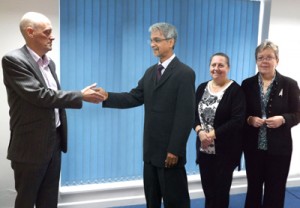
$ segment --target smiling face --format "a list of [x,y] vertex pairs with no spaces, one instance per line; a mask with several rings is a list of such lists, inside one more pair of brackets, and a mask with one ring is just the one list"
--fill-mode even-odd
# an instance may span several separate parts
[[264,75],[269,76],[267,75],[273,76],[275,72],[275,70],[278,64],[279,60],[276,56],[276,55],[273,49],[271,48],[267,48],[257,53],[256,62],[258,69],[259,73],[264,76]]
[[163,34],[160,30],[155,30],[151,32],[150,42],[151,40],[151,47],[155,56],[160,58],[161,63],[162,62],[166,60],[173,55],[174,38],[166,39]]
[[212,57],[210,64],[210,72],[212,79],[216,81],[217,82],[223,82],[221,81],[227,80],[227,75],[230,69],[228,64],[228,60],[223,56],[219,55],[216,55]]

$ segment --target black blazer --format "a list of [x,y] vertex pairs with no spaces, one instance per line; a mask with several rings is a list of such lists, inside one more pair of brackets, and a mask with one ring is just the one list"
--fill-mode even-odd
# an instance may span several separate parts
[[[242,136],[241,132],[245,118],[246,106],[244,94],[240,86],[234,81],[226,90],[217,108],[215,115],[213,127],[214,127],[216,137],[215,142],[216,154],[222,155],[230,157],[235,165],[239,165],[241,155],[242,151]],[[199,85],[196,92],[196,101],[195,118],[194,129],[197,125],[201,125],[198,110],[198,105],[201,99],[204,92],[206,86],[208,82],[206,82]],[[197,156],[196,163],[199,163],[200,151],[199,149],[201,144],[200,140],[197,136],[196,141],[196,150]]]
[[[54,108],[59,108],[61,124],[61,134],[62,138],[61,143],[63,153],[67,151],[67,126],[66,113],[63,108],[82,108],[82,95],[80,91],[76,92],[66,92],[60,90],[56,91],[48,88],[37,63],[33,59],[26,46],[8,53],[2,58],[2,63],[4,83],[6,87],[9,107],[11,137],[9,145],[7,158],[13,161],[31,163],[43,163],[47,161],[51,158],[55,144],[56,132]],[[57,76],[55,72],[55,64],[51,60],[49,67],[56,82],[59,89],[60,87]]]
[[181,62],[176,56],[168,66],[158,83],[156,83],[156,64],[147,69],[144,75],[139,81],[137,87],[133,89],[128,93],[115,93],[109,92],[108,100],[103,103],[103,107],[120,108],[129,108],[138,106],[144,104],[144,127],[143,156],[144,162],[150,162],[154,165],[160,167],[164,167],[164,162],[168,152],[179,156],[178,166],[183,166],[186,162],[186,145],[193,124],[194,118],[195,86],[195,73],[191,68]]
[[[285,124],[275,129],[267,129],[268,147],[268,151],[270,154],[283,155],[291,154],[292,150],[292,145],[291,128],[299,123],[300,119],[300,104],[299,99],[300,94],[298,85],[296,81],[288,77],[282,75],[276,71],[276,75],[267,106],[266,112],[268,117],[279,115],[283,116],[286,122]],[[260,91],[258,81],[258,73],[256,75],[247,79],[242,82],[242,87],[246,96],[247,108],[246,119],[249,116],[256,116],[261,117]],[[257,128],[250,126],[245,121],[244,134],[244,152],[257,150],[258,144],[258,136],[259,128]]]

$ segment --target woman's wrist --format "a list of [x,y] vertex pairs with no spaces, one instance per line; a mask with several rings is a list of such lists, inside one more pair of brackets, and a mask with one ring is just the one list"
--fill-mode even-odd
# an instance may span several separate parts
[[201,128],[196,131],[198,137],[199,135],[200,137],[200,132],[205,130]]

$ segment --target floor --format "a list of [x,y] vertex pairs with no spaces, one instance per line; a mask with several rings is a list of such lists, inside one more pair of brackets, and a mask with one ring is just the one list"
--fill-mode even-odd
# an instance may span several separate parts
[[[297,187],[293,187],[287,188],[285,200],[285,208],[299,208],[300,206],[300,188],[298,185]],[[229,208],[242,208],[244,205],[245,198],[245,194],[244,193],[242,194],[237,194],[231,195]],[[202,198],[198,199],[195,199],[191,200],[191,208],[199,208],[204,207],[204,199]],[[145,204],[140,205],[124,206],[118,207],[119,208],[145,208]],[[113,208],[118,208],[116,207],[115,207]]]

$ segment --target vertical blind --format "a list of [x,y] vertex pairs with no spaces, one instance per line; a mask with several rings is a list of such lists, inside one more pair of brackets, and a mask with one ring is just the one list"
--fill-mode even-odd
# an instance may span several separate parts
[[[181,61],[192,67],[196,74],[196,88],[200,83],[210,79],[209,70],[209,59],[212,54],[218,52],[224,52],[228,54],[231,60],[230,78],[240,83],[245,78],[251,76],[255,73],[255,64],[254,53],[257,45],[260,2],[247,0],[60,0],[61,62],[60,70],[62,87],[66,90],[80,89],[95,82],[108,91],[119,92],[127,91],[136,86],[138,81],[149,66],[159,61],[153,56],[151,48],[148,42],[150,35],[148,31],[149,26],[157,22],[167,22],[175,25],[178,31],[178,40],[175,47],[175,53]],[[62,186],[133,180],[142,178],[142,147],[144,110],[143,106],[126,110],[112,109],[103,109],[101,105],[85,103],[81,110],[67,110],[69,132],[68,153],[63,155],[62,168]],[[188,174],[200,173],[195,163],[195,133],[191,132],[187,149],[187,162],[186,167]]]

